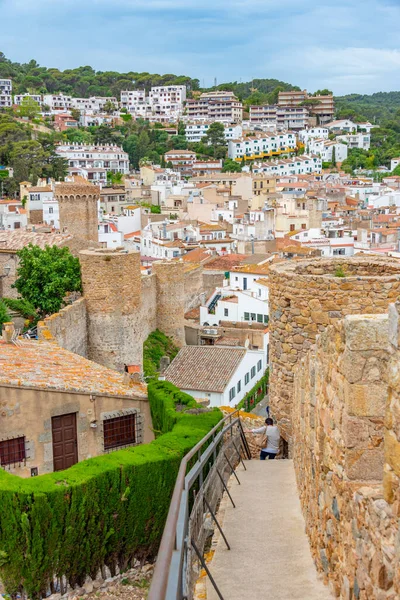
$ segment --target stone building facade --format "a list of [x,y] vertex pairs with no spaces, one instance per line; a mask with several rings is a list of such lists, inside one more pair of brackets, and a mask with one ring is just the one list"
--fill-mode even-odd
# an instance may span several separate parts
[[377,314],[387,312],[389,304],[397,299],[400,291],[400,263],[393,260],[370,256],[345,259],[317,259],[285,262],[271,265],[269,272],[270,288],[270,358],[271,362],[270,383],[270,402],[272,413],[277,419],[285,439],[291,443],[291,416],[295,365],[308,352],[315,342],[317,335],[325,330],[327,326],[350,314]]
[[294,461],[300,497],[312,551],[317,566],[323,573],[335,596],[347,600],[394,600],[400,597],[400,548],[399,539],[400,495],[400,343],[399,304],[389,306],[389,320],[387,315],[350,315],[332,324],[317,339],[316,345],[300,359],[294,371],[292,407]]

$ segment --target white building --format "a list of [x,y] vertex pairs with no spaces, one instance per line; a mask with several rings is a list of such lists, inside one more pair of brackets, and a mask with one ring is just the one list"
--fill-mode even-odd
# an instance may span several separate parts
[[23,208],[21,202],[16,200],[2,200],[0,203],[0,230],[9,230],[22,229],[26,228],[27,224],[27,210]]
[[306,145],[307,145],[310,139],[322,139],[327,140],[329,136],[329,130],[324,127],[311,127],[313,128],[304,129],[298,133],[299,140]]
[[329,129],[329,131],[333,133],[344,132],[352,132],[357,130],[357,126],[353,121],[346,119],[339,120],[331,121],[324,126]]
[[121,91],[121,108],[125,108],[135,119],[142,118],[155,122],[165,122],[178,120],[183,112],[183,104],[186,99],[186,86],[154,86],[146,97],[146,90],[129,90]]
[[[201,142],[205,136],[212,122],[197,122],[195,123],[190,123],[186,124],[185,131],[185,135],[188,142],[193,143]],[[234,124],[230,125],[224,125],[224,132],[225,140],[228,141],[234,139],[241,139],[243,132],[242,126],[238,124]]]
[[391,159],[390,171],[392,172],[400,163],[400,157],[396,158]]
[[273,123],[279,129],[290,129],[298,131],[307,127],[309,120],[309,112],[305,106],[289,106],[265,105],[263,106],[250,106],[250,121],[252,124]]
[[59,210],[59,205],[57,200],[53,198],[47,198],[42,201],[43,215],[43,222],[57,229],[61,228],[60,227]]
[[70,111],[72,104],[72,97],[61,93],[55,95],[51,94],[47,94],[43,95],[43,104],[48,106],[50,108],[50,112],[61,112]]
[[0,109],[5,108],[10,108],[12,105],[12,79],[0,79]]
[[206,400],[211,407],[218,406],[236,406],[263,376],[267,365],[265,353],[259,350],[248,350],[239,347],[205,346],[189,346],[182,348],[164,373],[162,378],[171,382],[185,392],[191,395],[197,399]]
[[114,105],[116,111],[118,107],[118,103],[117,98],[113,97],[107,97],[94,96],[87,98],[71,98],[71,108],[77,109],[84,113],[90,113],[94,114],[99,113],[104,111],[105,104],[109,102]]
[[348,256],[353,256],[354,252],[354,237],[351,231],[339,226],[330,228],[325,230],[318,228],[311,228],[307,230],[301,230],[290,237],[300,243],[304,247],[314,248],[320,250],[323,257]]
[[261,136],[230,140],[228,143],[228,157],[239,162],[243,159],[248,160],[260,160],[260,159],[281,154],[291,153],[295,152],[297,144],[296,134],[292,133],[283,133],[271,134],[266,133]]
[[366,150],[370,150],[370,134],[368,133],[359,132],[351,134],[343,135],[337,135],[336,140],[346,143],[349,149],[358,148]]
[[107,182],[107,172],[129,174],[129,158],[127,153],[121,148],[116,145],[88,145],[77,143],[61,144],[56,149],[57,154],[66,160],[68,164],[68,170],[70,175],[80,175],[93,182],[103,184]]
[[26,93],[24,94],[20,94],[14,95],[14,104],[20,106],[25,98],[29,98],[35,101],[40,107],[42,104],[42,96],[39,94],[32,94]]
[[323,162],[331,162],[334,156],[336,162],[343,162],[347,158],[348,152],[348,147],[346,144],[335,141],[337,140],[310,139],[308,143],[307,149],[310,153],[315,155],[320,156]]
[[279,176],[310,174],[316,173],[317,174],[321,173],[322,169],[322,161],[320,156],[313,156],[303,155],[289,159],[285,159],[263,163],[255,163],[253,167],[253,173],[256,174],[264,173]]
[[252,290],[243,291],[235,290],[232,286],[221,288],[217,288],[204,305],[200,307],[200,326],[218,326],[224,321],[229,321],[235,323],[255,322],[267,325],[269,320],[268,289],[268,284],[267,280],[262,278],[253,283]]

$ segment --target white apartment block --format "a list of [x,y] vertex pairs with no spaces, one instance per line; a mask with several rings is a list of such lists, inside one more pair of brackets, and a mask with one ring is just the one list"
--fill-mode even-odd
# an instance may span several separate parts
[[107,102],[111,102],[115,107],[116,111],[118,107],[118,100],[114,97],[102,97],[94,96],[89,98],[71,98],[71,108],[77,109],[84,113],[90,113],[88,112],[96,113],[104,111],[104,106]]
[[178,104],[182,105],[186,98],[186,88],[185,84],[180,86],[153,86],[149,93],[149,97],[151,100],[152,104],[160,104],[166,106],[173,104]]
[[68,170],[70,175],[80,175],[91,181],[98,183],[106,183],[107,179],[107,172],[129,174],[129,158],[127,153],[121,148],[116,145],[87,145],[75,143],[63,144],[56,148],[57,154],[66,160],[68,164]]
[[313,127],[311,128],[305,129],[299,132],[298,136],[300,141],[306,145],[307,145],[310,139],[323,139],[327,140],[329,137],[329,130],[324,127]]
[[304,155],[290,159],[286,159],[261,163],[256,163],[253,167],[253,174],[259,174],[264,173],[278,176],[297,175],[317,173],[318,175],[322,170],[322,162],[321,157]]
[[8,108],[12,106],[12,79],[0,79],[0,108]]
[[53,198],[43,199],[42,205],[43,213],[43,222],[49,225],[58,229],[60,228],[59,207],[58,200]]
[[333,154],[335,154],[335,162],[343,162],[347,158],[348,154],[348,147],[346,144],[338,142],[335,140],[333,141],[321,139],[311,139],[308,144],[308,152],[320,156],[323,162],[331,162],[333,158]]
[[321,251],[322,257],[350,256],[354,256],[354,238],[350,230],[346,230],[342,227],[324,229],[318,228],[311,228],[307,230],[302,230],[294,234],[291,238],[301,243],[302,247],[315,248]]
[[233,92],[227,91],[215,91],[201,94],[200,98],[196,99],[189,99],[186,103],[187,117],[189,121],[219,121],[227,123],[241,123],[243,116],[243,105],[236,97]]
[[147,97],[145,90],[131,90],[121,91],[121,108],[126,108],[131,115],[135,118],[142,118],[152,121],[170,121],[178,119],[183,111],[183,103],[186,99],[186,86],[158,86],[152,88]]
[[50,94],[45,94],[43,97],[43,104],[49,106],[51,112],[60,112],[69,111],[72,106],[72,97],[61,93],[56,95]]
[[14,96],[14,104],[18,106],[20,106],[25,98],[30,98],[36,102],[41,106],[42,102],[42,96],[38,94],[32,94],[27,93],[23,94],[19,94]]
[[[206,134],[212,122],[198,122],[196,123],[188,123],[185,128],[185,135],[188,142],[194,143],[201,142],[203,138]],[[233,139],[241,139],[243,131],[242,126],[237,124],[231,125],[225,125],[224,130],[224,134],[226,142]]]
[[306,107],[302,106],[289,106],[266,105],[262,106],[250,106],[250,124],[274,123],[279,129],[287,129],[300,130],[307,127],[309,119],[309,113]]
[[370,139],[371,137],[369,133],[358,132],[360,133],[349,134],[345,135],[340,135],[336,137],[336,140],[346,143],[349,149],[358,148],[366,150],[370,150]]
[[243,159],[248,160],[257,160],[276,155],[294,152],[296,150],[297,140],[295,133],[283,133],[279,134],[265,134],[259,137],[249,137],[242,140],[230,140],[228,143],[228,157],[239,162]]

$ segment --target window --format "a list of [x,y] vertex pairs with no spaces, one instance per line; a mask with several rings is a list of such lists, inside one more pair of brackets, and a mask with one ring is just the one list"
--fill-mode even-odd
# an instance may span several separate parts
[[296,225],[292,224],[290,226],[290,231],[295,231],[295,226]]
[[234,398],[236,394],[235,386],[233,386],[229,391],[229,401],[232,401]]
[[266,325],[269,321],[269,317],[268,315],[264,315],[264,322]]
[[244,315],[244,319],[245,321],[249,321],[250,319],[250,314],[247,312],[245,312]]
[[26,458],[25,443],[25,436],[20,437],[6,440],[0,442],[0,462],[1,466],[9,465],[24,462]]
[[306,224],[302,224],[301,227],[304,231],[307,227],[307,225]]
[[229,310],[226,308],[224,308],[224,316],[229,316]]
[[256,373],[256,368],[255,366],[251,368],[251,378],[254,378]]
[[246,386],[249,382],[250,378],[249,373],[246,373],[245,376],[245,384]]
[[256,315],[255,313],[251,313],[251,321],[256,321]]
[[104,442],[104,449],[109,450],[135,444],[137,435],[136,426],[136,413],[129,414],[104,420],[103,424]]
[[257,314],[257,322],[262,323],[263,323],[263,315],[261,314]]
[[257,371],[259,372],[262,368],[262,360],[259,360],[257,364]]
[[241,380],[239,380],[237,384],[237,394],[238,392],[238,395],[241,390]]

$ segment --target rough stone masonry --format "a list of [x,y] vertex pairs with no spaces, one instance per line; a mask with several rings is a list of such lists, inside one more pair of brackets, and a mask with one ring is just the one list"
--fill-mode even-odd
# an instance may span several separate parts
[[393,260],[377,257],[357,257],[343,259],[316,259],[296,261],[294,260],[271,265],[269,273],[270,287],[270,358],[271,362],[270,385],[270,403],[273,415],[277,418],[283,435],[288,442],[290,452],[292,435],[291,418],[295,366],[314,344],[318,334],[324,331],[327,326],[350,314],[374,314],[387,312],[389,304],[398,298],[400,289],[400,263]]

